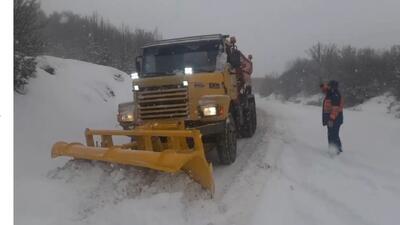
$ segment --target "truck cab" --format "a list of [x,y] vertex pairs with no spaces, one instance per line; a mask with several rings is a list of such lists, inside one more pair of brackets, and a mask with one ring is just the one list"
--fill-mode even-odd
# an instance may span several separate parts
[[124,129],[130,129],[144,127],[148,129],[200,129],[204,142],[216,145],[221,164],[229,164],[235,161],[236,155],[236,143],[237,137],[250,137],[254,134],[256,127],[256,115],[254,95],[244,90],[242,69],[245,63],[250,61],[236,48],[235,42],[231,43],[228,35],[216,34],[156,41],[142,46],[142,55],[136,58],[136,72],[132,73],[133,102],[120,104],[118,120]]

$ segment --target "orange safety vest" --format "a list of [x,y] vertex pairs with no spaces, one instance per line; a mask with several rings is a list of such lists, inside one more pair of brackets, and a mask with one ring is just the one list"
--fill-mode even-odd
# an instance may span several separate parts
[[344,102],[343,97],[341,97],[339,106],[333,106],[332,103],[331,99],[325,99],[323,103],[323,112],[325,113],[329,113],[330,115],[330,119],[335,120],[341,111],[342,112],[343,112]]

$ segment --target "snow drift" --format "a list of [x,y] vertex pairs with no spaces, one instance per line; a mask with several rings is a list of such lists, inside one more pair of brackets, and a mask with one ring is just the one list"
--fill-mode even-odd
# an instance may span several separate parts
[[[83,141],[83,131],[84,127],[103,128],[117,128],[116,116],[118,103],[131,100],[132,96],[129,76],[123,72],[109,67],[101,66],[74,60],[61,59],[48,56],[38,58],[37,77],[30,80],[28,87],[28,94],[24,95],[15,94],[14,100],[15,104],[15,143],[16,179],[24,175],[28,175],[29,171],[36,172],[36,168],[46,165],[41,171],[45,171],[49,168],[44,162],[48,161],[49,155],[50,143],[58,139],[70,141]],[[54,76],[41,68],[54,67]]]
[[[117,128],[116,116],[118,103],[132,99],[130,77],[123,72],[113,68],[83,62],[75,60],[63,59],[48,56],[38,57],[37,76],[29,81],[28,91],[26,95],[15,94],[14,99],[14,121],[15,137],[14,141],[15,173],[15,212],[16,224],[27,224],[29,220],[43,221],[41,224],[46,224],[46,216],[53,214],[52,209],[57,209],[57,205],[67,204],[70,199],[48,199],[48,193],[52,191],[55,196],[62,195],[62,188],[48,189],[44,183],[48,179],[47,175],[50,169],[63,165],[67,159],[50,160],[50,150],[53,143],[58,140],[75,141],[84,142],[83,132],[86,127],[97,128]],[[42,205],[36,201],[54,203],[54,205]],[[49,68],[54,68],[54,75],[45,71]],[[51,224],[61,224],[55,221],[47,221]]]

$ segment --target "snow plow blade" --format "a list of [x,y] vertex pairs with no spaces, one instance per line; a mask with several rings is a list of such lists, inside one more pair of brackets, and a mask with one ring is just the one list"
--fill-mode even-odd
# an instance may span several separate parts
[[[52,158],[60,156],[67,156],[79,159],[94,160],[107,162],[148,168],[161,171],[174,173],[180,171],[184,171],[194,180],[199,183],[205,188],[214,193],[214,182],[212,174],[212,165],[206,161],[200,131],[196,130],[94,130],[86,129],[85,133],[87,145],[76,143],[57,142],[53,145],[51,154]],[[113,145],[112,136],[124,136],[133,137],[135,141],[120,145]],[[95,146],[94,135],[101,136],[101,146]]]

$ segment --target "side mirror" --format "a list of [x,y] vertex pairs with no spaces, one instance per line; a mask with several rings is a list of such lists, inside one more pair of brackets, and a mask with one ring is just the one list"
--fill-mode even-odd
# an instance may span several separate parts
[[135,59],[135,63],[136,71],[140,74],[142,71],[142,66],[143,56],[137,56]]

